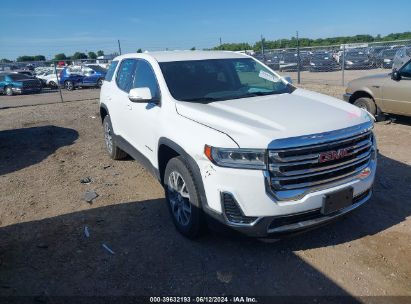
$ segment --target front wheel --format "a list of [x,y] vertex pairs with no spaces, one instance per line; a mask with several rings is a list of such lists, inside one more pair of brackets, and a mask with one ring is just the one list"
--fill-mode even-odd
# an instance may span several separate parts
[[97,87],[100,88],[102,87],[103,83],[103,79],[99,79],[97,82]]
[[199,236],[204,228],[200,197],[197,188],[193,175],[184,158],[179,156],[170,160],[166,167],[164,177],[165,195],[174,224],[180,233],[189,238],[195,238]]
[[53,88],[57,88],[57,84],[53,81],[50,81],[48,85],[49,87],[55,89]]
[[5,94],[8,96],[12,96],[13,95],[13,91],[11,87],[9,87],[9,86],[5,88]]
[[357,99],[356,99],[353,104],[358,107],[366,110],[371,114],[374,116],[376,116],[377,112],[376,106],[374,100],[370,98],[362,97]]

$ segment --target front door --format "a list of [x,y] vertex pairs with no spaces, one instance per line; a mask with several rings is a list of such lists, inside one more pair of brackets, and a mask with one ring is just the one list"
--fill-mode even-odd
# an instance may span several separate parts
[[384,84],[382,88],[382,95],[384,107],[385,111],[390,113],[404,115],[411,115],[411,61],[410,61],[402,67],[399,71],[401,76],[401,80],[397,81],[391,79],[387,79]]
[[149,88],[152,96],[152,101],[147,103],[141,103],[128,101],[128,105],[130,109],[126,118],[128,129],[133,131],[129,131],[130,135],[130,143],[153,164],[155,164],[156,158],[158,138],[157,129],[157,124],[160,123],[158,118],[160,111],[160,92],[157,80],[151,65],[149,62],[143,59],[138,59],[135,75],[134,76],[132,88]]

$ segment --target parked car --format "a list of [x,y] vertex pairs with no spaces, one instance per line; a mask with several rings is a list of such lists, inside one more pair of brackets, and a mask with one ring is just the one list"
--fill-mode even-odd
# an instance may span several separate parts
[[106,70],[98,65],[88,65],[84,67],[80,67],[77,72],[74,68],[74,73],[72,73],[69,67],[63,69],[59,76],[60,80],[59,81],[60,85],[62,85],[68,90],[73,90],[77,87],[101,87],[103,83],[107,70]]
[[356,50],[351,50],[347,52],[346,52],[344,56],[339,58],[344,58],[345,62],[344,65],[344,69],[348,70],[349,69],[367,69],[371,67],[369,59],[367,55],[363,52],[355,51]]
[[298,58],[296,53],[290,52],[285,52],[280,55],[279,68],[279,70],[280,72],[285,71],[296,71],[298,68]]
[[315,52],[311,57],[310,62],[310,66],[309,71],[312,72],[325,71],[323,72],[339,70],[340,66],[338,64],[334,59],[330,53],[322,52]]
[[41,92],[42,86],[41,81],[32,77],[26,75],[12,72],[14,73],[0,73],[0,92],[8,96],[13,96],[11,95],[18,94],[37,93]]
[[55,71],[50,69],[50,70],[44,72],[35,76],[42,81],[43,85],[51,88],[55,88],[58,86],[59,82],[58,78],[56,75]]
[[375,139],[372,132],[373,120],[366,111],[328,96],[295,87],[270,69],[266,68],[253,58],[234,52],[200,51],[175,51],[126,54],[115,58],[110,67],[100,93],[100,110],[107,152],[112,159],[123,159],[127,154],[143,163],[164,187],[166,200],[176,229],[189,238],[199,236],[206,219],[214,220],[251,236],[260,237],[275,236],[300,231],[327,223],[350,212],[366,202],[371,196],[376,167],[376,152]]
[[368,57],[369,58],[371,67],[378,67],[377,59],[377,55],[382,51],[389,48],[386,46],[379,46],[381,45],[377,46],[370,47],[367,53]]
[[266,60],[264,63],[272,69],[275,70],[279,70],[280,63],[279,65],[280,59],[280,54],[276,53],[268,53],[266,56]]
[[393,72],[367,76],[349,82],[345,93],[343,97],[345,101],[365,109],[374,116],[383,113],[390,113],[411,116],[411,61],[409,60],[403,66]]
[[394,58],[397,51],[397,49],[393,49],[386,49],[377,54],[376,59],[376,66],[385,69],[391,69],[392,67]]

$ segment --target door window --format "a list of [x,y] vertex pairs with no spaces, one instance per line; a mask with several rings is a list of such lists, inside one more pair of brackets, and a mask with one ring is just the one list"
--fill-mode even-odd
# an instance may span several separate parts
[[157,80],[153,70],[151,66],[147,61],[143,60],[138,60],[138,62],[135,77],[134,76],[133,88],[139,88],[148,87],[150,90],[153,100],[154,101],[159,101],[160,99],[160,92]]
[[118,87],[122,90],[128,93],[130,91],[133,80],[135,70],[137,62],[135,59],[126,59],[121,62],[121,63],[117,73],[116,82]]
[[400,72],[402,77],[404,77],[411,78],[411,61],[410,61],[402,67]]

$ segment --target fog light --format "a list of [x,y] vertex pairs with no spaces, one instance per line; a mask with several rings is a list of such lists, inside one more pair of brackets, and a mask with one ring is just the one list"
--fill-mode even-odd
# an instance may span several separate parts
[[368,167],[364,169],[357,175],[358,178],[363,179],[368,177],[371,173],[370,167],[369,169]]

